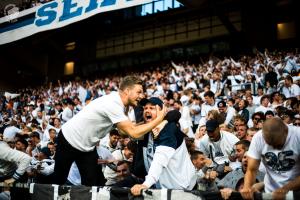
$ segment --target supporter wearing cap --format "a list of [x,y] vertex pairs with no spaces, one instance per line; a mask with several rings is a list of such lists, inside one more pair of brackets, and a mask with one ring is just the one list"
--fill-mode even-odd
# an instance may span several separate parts
[[233,150],[234,145],[240,140],[237,137],[230,133],[225,131],[220,131],[219,123],[218,121],[213,119],[214,120],[208,120],[206,123],[206,128],[207,134],[203,136],[200,142],[199,150],[203,152],[207,157],[209,157],[219,164],[224,164],[225,162],[229,162],[229,157],[231,153],[234,149]]
[[36,174],[35,181],[37,183],[45,184],[49,184],[52,183],[54,168],[55,164],[54,160],[51,159],[51,152],[49,148],[47,147],[43,147],[38,154],[38,162],[35,163],[34,169],[36,170]]
[[[144,136],[144,148],[143,152],[145,168],[148,173],[143,184],[139,184],[135,185],[131,188],[131,192],[135,195],[139,195],[142,189],[150,188],[154,184],[163,188],[172,189],[193,189],[196,183],[196,174],[187,149],[183,134],[175,122],[169,122],[164,127],[156,139],[151,132]],[[153,97],[143,102],[144,108],[143,114],[145,123],[149,123],[157,117],[156,105],[162,106],[162,101],[158,98]],[[178,111],[174,110],[168,113],[178,113]]]
[[50,159],[51,156],[51,152],[48,147],[44,147],[42,148],[41,149],[39,155],[39,160],[46,159]]

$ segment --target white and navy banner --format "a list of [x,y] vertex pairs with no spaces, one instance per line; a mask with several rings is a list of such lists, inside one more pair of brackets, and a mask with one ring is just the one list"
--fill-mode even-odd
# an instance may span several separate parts
[[8,12],[10,15],[0,18],[0,45],[15,41],[29,36],[39,32],[62,27],[78,21],[83,20],[99,13],[101,13],[116,10],[134,6],[140,5],[154,1],[152,0],[55,0],[57,1],[52,1],[33,8],[19,12],[16,8],[11,8],[10,13]]
[[143,194],[139,196],[132,196],[129,189],[124,188],[104,187],[97,187],[75,186],[64,186],[52,185],[34,184],[30,184],[30,199],[33,200],[49,199],[50,200],[183,200],[202,200],[203,198],[199,195],[194,194],[191,192],[185,192],[181,190],[170,190],[166,189],[158,190],[149,190],[143,191]]

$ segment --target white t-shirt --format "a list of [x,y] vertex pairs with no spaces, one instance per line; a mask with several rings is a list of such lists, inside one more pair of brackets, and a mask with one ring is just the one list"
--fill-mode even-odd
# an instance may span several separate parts
[[200,113],[196,114],[191,114],[192,120],[194,123],[195,124],[199,124],[199,122],[201,118],[201,109],[200,105],[195,104],[193,103],[190,108],[192,110],[194,110]]
[[68,107],[67,107],[63,110],[62,114],[61,119],[62,117],[62,122],[65,123],[71,119],[74,115],[74,111],[72,110]]
[[222,90],[224,86],[224,84],[220,81],[215,81],[211,79],[210,80],[210,90],[215,93],[218,91]]
[[60,130],[60,128],[56,128],[53,126],[49,124],[48,124],[44,131],[43,136],[41,139],[43,142],[48,141],[50,138],[49,133],[49,129],[53,128],[54,129],[56,130],[56,136],[57,136]]
[[266,143],[263,137],[262,130],[256,133],[253,138],[247,155],[252,158],[259,160],[262,160],[266,172],[264,180],[265,188],[265,192],[271,192],[281,187],[294,179],[300,175],[300,128],[288,126],[288,135],[284,146],[281,150],[275,149],[271,146]]
[[92,101],[86,106],[76,115],[62,126],[62,131],[64,136],[69,143],[75,148],[81,151],[87,152],[92,151],[95,146],[99,140],[109,133],[113,126],[113,125],[123,121],[129,120],[125,113],[125,107],[121,100],[120,95],[116,92],[112,92],[111,94],[103,96]]
[[267,111],[271,111],[274,112],[272,108],[270,107],[265,107],[261,105],[255,109],[255,114],[257,112],[261,112],[265,114]]
[[282,93],[284,94],[286,98],[293,97],[298,97],[300,94],[300,87],[296,84],[292,84],[292,86],[288,88],[287,87],[283,87],[282,89]]
[[233,107],[229,106],[228,105],[227,109],[225,122],[223,122],[227,125],[230,124],[231,121],[236,114],[236,111]]
[[203,103],[201,107],[201,117],[206,117],[207,115],[210,110],[218,110],[217,103],[216,101],[214,104],[215,105],[210,105],[206,103]]
[[189,108],[188,106],[183,106],[181,110],[180,109],[181,117],[180,119],[183,119],[191,128],[193,124],[192,125],[192,120]]
[[14,139],[14,138],[17,133],[21,133],[22,132],[21,129],[18,128],[14,126],[8,126],[10,127],[6,127],[3,133],[3,139]]
[[253,103],[254,105],[258,105],[259,106],[260,105],[260,101],[262,97],[263,96],[253,96]]

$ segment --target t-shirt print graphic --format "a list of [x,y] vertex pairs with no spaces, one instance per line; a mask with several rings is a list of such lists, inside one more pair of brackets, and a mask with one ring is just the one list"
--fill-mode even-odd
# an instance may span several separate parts
[[290,157],[294,155],[293,151],[289,150],[287,151],[283,151],[278,153],[278,155],[277,155],[273,152],[268,152],[263,155],[263,158],[267,166],[270,166],[272,169],[273,170],[279,173],[280,172],[285,172],[291,170],[295,164],[296,163],[294,159],[290,158]]

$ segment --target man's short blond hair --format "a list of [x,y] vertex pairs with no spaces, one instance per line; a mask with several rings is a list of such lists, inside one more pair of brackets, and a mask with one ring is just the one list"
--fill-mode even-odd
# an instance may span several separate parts
[[139,78],[135,76],[126,76],[122,81],[120,84],[119,90],[120,89],[122,91],[123,91],[127,88],[131,88],[135,85],[143,85],[143,81]]

